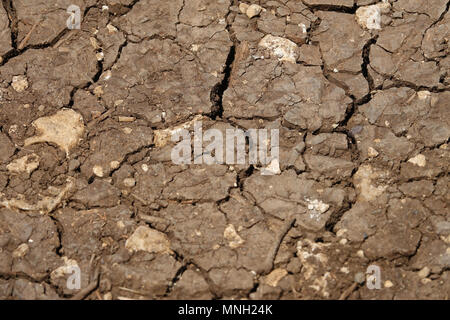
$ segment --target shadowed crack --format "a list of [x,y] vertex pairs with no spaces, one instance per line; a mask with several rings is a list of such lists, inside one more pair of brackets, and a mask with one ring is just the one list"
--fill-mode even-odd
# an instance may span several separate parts
[[233,44],[230,49],[226,62],[226,65],[224,71],[224,77],[222,81],[214,86],[210,94],[210,100],[212,103],[212,107],[210,116],[214,121],[217,117],[222,118],[223,114],[223,94],[227,89],[229,85],[231,72],[232,72],[232,67],[235,57],[236,48]]

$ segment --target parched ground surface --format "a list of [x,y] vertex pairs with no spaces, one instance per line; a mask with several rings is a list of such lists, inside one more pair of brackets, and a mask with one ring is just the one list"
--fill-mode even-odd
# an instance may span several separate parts
[[[450,34],[449,0],[401,0],[385,2],[366,0],[312,0],[244,1],[253,7],[230,0],[32,0],[3,0],[0,16],[0,299],[47,299],[72,298],[105,299],[423,299],[449,299],[450,289],[450,213],[449,209],[450,61],[448,42]],[[173,128],[191,126],[194,120],[202,120],[204,128],[275,128],[280,130],[280,175],[262,176],[260,167],[248,165],[173,165],[170,156],[173,145],[167,138]],[[381,290],[369,290],[362,280],[369,265],[381,267]],[[82,15],[81,30],[67,30],[67,8],[72,4],[80,6]],[[68,289],[66,282],[71,265],[81,268],[81,291]],[[381,14],[378,21],[356,19],[371,9]]]

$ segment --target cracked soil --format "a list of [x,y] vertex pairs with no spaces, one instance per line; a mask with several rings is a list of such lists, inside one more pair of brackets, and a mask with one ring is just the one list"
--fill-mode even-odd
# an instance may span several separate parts
[[[0,7],[0,299],[439,299],[450,298],[450,59],[449,53],[450,21],[449,0],[279,0],[275,1],[199,0],[2,0]],[[167,137],[171,130],[201,119],[205,129],[256,128],[280,129],[280,174],[269,176],[261,175],[259,167],[251,165],[174,165],[170,155],[174,144]],[[371,291],[361,278],[371,264],[381,268],[381,289]],[[73,4],[81,9],[81,30],[68,30],[66,8]],[[81,269],[81,291],[67,288],[70,265]]]

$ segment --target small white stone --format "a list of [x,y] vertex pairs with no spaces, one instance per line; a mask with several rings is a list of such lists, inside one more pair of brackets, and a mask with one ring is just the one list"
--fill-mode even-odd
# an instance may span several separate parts
[[26,90],[28,87],[28,81],[26,77],[22,75],[17,75],[19,76],[13,76],[12,81],[12,86],[14,90],[18,92],[22,92]]
[[394,284],[389,280],[388,280],[384,282],[384,287],[386,288],[390,288],[394,286]]
[[102,78],[102,80],[106,81],[110,79],[112,77],[112,73],[111,70],[106,71],[104,74],[103,74],[101,78]]
[[262,169],[261,171],[261,175],[277,175],[281,173],[280,167],[278,159],[273,159],[268,166]]
[[356,254],[357,254],[358,257],[363,258],[365,257],[364,252],[363,250],[358,250]]
[[317,199],[312,200],[308,199],[305,200],[308,202],[308,208],[309,210],[320,214],[324,213],[329,209],[329,205]]
[[425,100],[430,97],[431,97],[431,92],[427,91],[419,91],[417,94],[417,95],[420,101],[421,100]]
[[136,182],[134,178],[126,178],[123,180],[123,184],[127,187],[130,187],[131,188],[135,186]]
[[147,164],[142,164],[142,166],[141,167],[144,172],[148,172],[149,168]]
[[307,29],[305,24],[301,23],[297,25],[302,29],[302,33],[307,33]]
[[93,167],[93,173],[98,177],[103,177],[104,173],[103,168],[101,166],[97,165]]
[[111,161],[110,164],[110,168],[113,170],[117,169],[118,167],[119,169],[120,163],[119,161]]
[[343,273],[348,274],[350,272],[348,268],[347,267],[343,267],[339,270]]
[[29,246],[25,243],[24,243],[20,245],[13,251],[12,256],[15,258],[21,258],[25,256],[29,251]]
[[171,253],[170,246],[170,242],[165,234],[145,226],[139,226],[131,236],[126,240],[125,246],[128,250],[133,251],[145,251],[151,253]]
[[130,134],[132,131],[132,129],[128,127],[124,127],[126,128],[123,128],[123,132],[126,134]]
[[227,240],[229,241],[229,246],[232,248],[236,248],[240,246],[244,243],[244,241],[239,235],[236,231],[234,226],[231,224],[229,224],[224,231],[223,237]]
[[25,173],[30,174],[39,167],[39,161],[40,157],[35,154],[30,154],[15,160],[8,164],[7,167],[8,171],[14,173]]
[[427,278],[429,276],[430,272],[430,268],[426,267],[422,268],[418,273],[419,277],[422,278]]
[[39,135],[28,138],[24,141],[26,146],[36,143],[47,142],[51,142],[57,145],[68,154],[70,149],[77,145],[83,135],[85,129],[82,116],[78,113],[71,109],[63,109],[51,116],[43,117],[38,119],[33,122],[33,126],[36,128]]
[[375,149],[372,147],[368,147],[368,156],[372,158],[374,158],[378,156],[379,154],[379,152]]
[[102,61],[104,58],[104,54],[103,52],[100,52],[96,53],[97,62],[98,61]]
[[70,259],[65,256],[61,258],[64,260],[64,265],[59,267],[51,272],[50,277],[53,280],[63,277],[64,277],[69,274],[73,274],[73,268],[79,268],[78,264],[76,260]]
[[249,5],[245,3],[240,3],[239,5],[239,9],[241,13],[246,14],[247,10],[249,7]]
[[110,24],[109,24],[105,27],[107,27],[109,33],[116,33],[118,30],[116,27]]
[[105,293],[103,297],[103,300],[112,300],[113,298],[113,297],[111,292],[107,292],[109,293]]
[[369,6],[361,7],[357,9],[356,14],[356,19],[359,25],[364,28],[366,29],[373,30],[381,30],[381,9],[376,5],[371,5]]
[[246,14],[250,19],[260,14],[262,10],[262,7],[256,4],[253,4],[249,6],[246,11]]
[[298,57],[297,51],[298,47],[295,43],[287,39],[280,37],[270,35],[266,35],[259,43],[258,45],[264,48],[268,49],[277,57],[279,61],[285,61],[295,63]]
[[416,165],[420,167],[425,167],[426,165],[426,157],[424,155],[420,154],[408,160],[408,162],[409,162]]
[[191,51],[196,52],[199,50],[200,46],[201,45],[196,44],[192,44],[191,47]]
[[266,276],[264,280],[264,283],[272,287],[276,287],[278,285],[279,281],[283,279],[288,273],[285,269],[277,268],[279,269],[275,269]]

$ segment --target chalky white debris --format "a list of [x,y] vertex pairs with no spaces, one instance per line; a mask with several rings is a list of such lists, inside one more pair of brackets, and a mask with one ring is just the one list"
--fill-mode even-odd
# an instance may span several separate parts
[[364,201],[372,201],[376,199],[387,189],[387,185],[382,185],[374,186],[373,181],[387,176],[386,172],[379,170],[374,169],[369,165],[365,165],[360,167],[354,176],[354,183],[356,188],[359,192],[359,198]]
[[67,183],[64,187],[60,188],[49,187],[48,190],[53,190],[54,193],[58,193],[53,197],[45,196],[34,204],[31,204],[24,200],[23,196],[19,194],[18,198],[14,198],[9,200],[3,199],[2,200],[3,194],[0,193],[0,207],[5,207],[11,209],[19,209],[25,211],[37,211],[41,213],[49,213],[53,211],[64,199],[67,194],[72,191],[74,186],[74,181],[72,177],[67,178]]
[[30,174],[39,167],[39,158],[40,157],[35,154],[29,154],[13,161],[7,165],[7,170],[12,173],[25,173]]
[[76,260],[70,259],[65,256],[61,258],[64,260],[64,265],[59,267],[51,272],[50,277],[53,281],[57,279],[73,273],[73,268],[79,268],[78,264]]
[[171,253],[170,246],[170,242],[165,234],[145,226],[139,226],[131,236],[127,240],[125,246],[128,250],[133,251],[145,251],[151,253]]
[[310,218],[313,219],[319,219],[321,214],[326,212],[329,208],[330,206],[327,204],[319,200],[316,199],[312,200],[307,198],[305,199],[308,204],[308,209],[310,213]]
[[267,167],[261,169],[261,175],[277,175],[281,173],[279,161],[278,159],[272,159],[272,160]]
[[381,14],[389,12],[390,8],[390,4],[388,2],[384,1],[374,5],[366,6],[358,8],[356,12],[356,19],[358,23],[362,27],[366,29],[373,30],[381,30]]
[[24,244],[19,245],[13,252],[12,256],[15,258],[23,258],[29,251],[29,246],[27,244],[23,243]]
[[424,155],[420,154],[408,160],[408,162],[416,165],[420,167],[425,167],[426,165],[426,157]]
[[259,43],[259,46],[268,49],[277,57],[279,61],[285,61],[295,63],[298,57],[297,51],[298,47],[295,43],[287,39],[280,37],[270,35],[266,35]]
[[256,4],[253,4],[249,6],[246,11],[246,14],[250,19],[260,14],[263,8],[260,6]]
[[279,284],[278,283],[289,273],[284,269],[279,268],[274,270],[265,277],[263,281],[268,285],[274,287],[275,287]]
[[230,224],[229,224],[225,230],[224,231],[224,238],[229,241],[229,246],[232,248],[236,248],[240,246],[240,245],[244,243],[244,241],[239,235],[236,231],[234,226]]
[[64,109],[51,116],[39,118],[33,122],[33,126],[37,129],[39,135],[37,136],[31,137],[25,140],[25,146],[27,146],[35,143],[48,142],[53,143],[57,145],[69,155],[69,150],[78,144],[84,132],[84,125],[82,116],[73,110],[69,109]]
[[21,75],[17,76],[13,76],[12,80],[12,84],[11,84],[14,90],[18,92],[22,92],[26,90],[28,87],[28,81],[26,77]]

